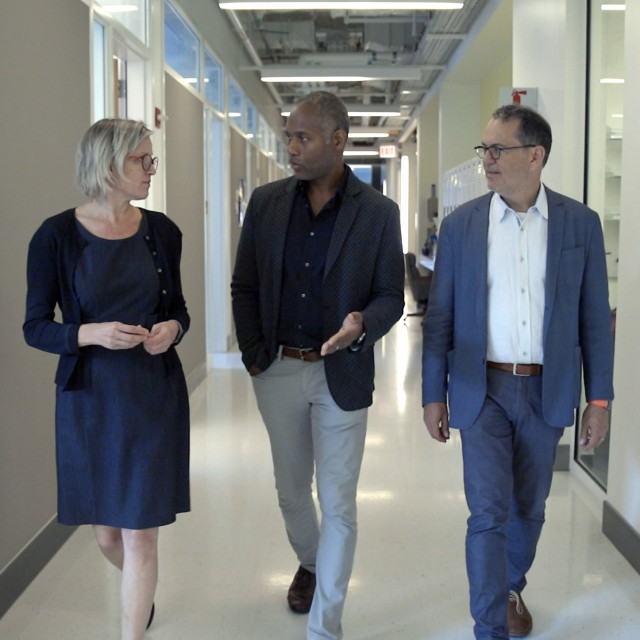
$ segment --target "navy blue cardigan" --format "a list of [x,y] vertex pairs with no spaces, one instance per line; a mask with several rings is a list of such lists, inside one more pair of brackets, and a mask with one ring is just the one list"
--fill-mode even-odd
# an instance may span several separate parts
[[[73,280],[78,261],[86,244],[77,227],[74,208],[44,220],[29,244],[27,268],[27,293],[26,316],[23,328],[25,340],[30,346],[60,355],[55,381],[64,390],[83,389],[87,383],[88,367],[84,367],[83,348],[78,346],[78,331],[82,321],[80,305],[73,288]],[[190,321],[182,291],[180,275],[180,263],[182,244],[182,235],[177,225],[160,212],[145,210],[148,224],[147,244],[152,254],[159,277],[160,290],[159,321],[174,319],[180,323],[184,334],[188,330]],[[168,371],[181,367],[177,353],[173,346],[163,355]],[[56,305],[61,309],[62,323],[55,319]]]

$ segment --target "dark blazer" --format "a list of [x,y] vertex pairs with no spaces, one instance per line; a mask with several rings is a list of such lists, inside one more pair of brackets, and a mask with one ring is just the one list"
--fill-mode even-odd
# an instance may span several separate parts
[[[543,329],[543,351],[542,396],[544,420],[551,425],[561,427],[573,424],[580,397],[582,370],[587,399],[611,400],[613,396],[612,376],[613,372],[611,316],[608,301],[608,283],[602,229],[598,214],[578,202],[546,188],[549,209]],[[436,264],[427,313],[423,325],[423,403],[448,401],[451,426],[463,429],[470,426],[478,416],[486,395],[487,312],[487,246],[490,200],[494,194],[490,193],[463,205],[443,220],[440,231]]]
[[[404,271],[398,207],[392,201],[359,180],[350,172],[329,247],[322,291],[324,340],[338,331],[349,311],[362,311],[366,335],[362,350],[355,352],[344,349],[325,358],[325,367],[328,385],[333,398],[343,410],[355,410],[371,405],[374,386],[374,343],[384,335],[402,315],[404,304]],[[297,183],[295,176],[257,188],[250,199],[239,243],[236,263],[231,285],[236,332],[243,361],[247,369],[256,364],[264,372],[276,358],[278,349],[276,338],[280,310],[284,246]]]
[[[29,244],[27,268],[28,289],[25,320],[23,330],[26,342],[36,348],[60,355],[55,382],[65,390],[84,388],[88,375],[83,358],[83,349],[78,346],[78,330],[82,321],[80,305],[74,292],[73,278],[78,261],[86,244],[77,227],[74,208],[44,220]],[[178,227],[162,213],[145,210],[148,223],[147,244],[152,254],[159,275],[160,303],[158,310],[158,321],[174,319],[180,323],[184,335],[189,327],[190,320],[182,292],[179,267],[181,255],[182,236]],[[181,366],[173,345],[163,356],[169,370]],[[55,320],[56,305],[61,309],[62,322]]]

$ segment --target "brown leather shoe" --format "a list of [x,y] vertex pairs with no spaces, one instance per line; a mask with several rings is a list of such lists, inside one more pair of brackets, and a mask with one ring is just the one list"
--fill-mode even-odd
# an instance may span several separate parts
[[531,632],[532,626],[532,618],[520,594],[512,590],[509,592],[508,613],[507,617],[508,621],[508,629],[510,637],[514,637],[518,638],[527,636]]
[[308,613],[311,607],[316,584],[316,578],[315,574],[300,566],[296,573],[289,589],[287,599],[289,606],[294,613],[304,614]]

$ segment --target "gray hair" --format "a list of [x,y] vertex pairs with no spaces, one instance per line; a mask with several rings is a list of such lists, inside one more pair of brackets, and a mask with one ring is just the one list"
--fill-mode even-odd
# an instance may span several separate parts
[[76,168],[75,175],[77,184],[81,191],[89,198],[93,200],[103,197],[112,189],[114,177],[121,177],[123,173],[124,163],[128,155],[153,133],[144,123],[132,120],[122,119],[103,119],[93,124],[84,134],[77,148],[76,155]]
[[344,130],[348,135],[349,129],[349,117],[347,108],[343,101],[337,96],[329,92],[321,91],[316,91],[308,94],[296,102],[296,106],[307,105],[313,105],[317,107],[321,117],[328,123],[332,130],[337,129]]

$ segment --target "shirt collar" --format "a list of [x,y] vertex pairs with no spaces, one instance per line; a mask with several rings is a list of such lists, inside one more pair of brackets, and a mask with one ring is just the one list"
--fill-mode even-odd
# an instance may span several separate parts
[[[349,179],[352,174],[351,168],[345,164],[343,174],[336,193],[334,197],[339,203],[344,196]],[[306,195],[308,188],[309,182],[304,180],[298,180],[296,186],[296,191],[299,193],[303,193]]]
[[[500,195],[494,192],[491,202],[490,212],[494,222],[501,222],[509,212],[515,212],[501,197]],[[530,211],[539,213],[542,218],[548,221],[548,203],[545,186],[541,183],[536,200],[529,210]]]

